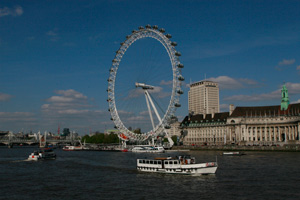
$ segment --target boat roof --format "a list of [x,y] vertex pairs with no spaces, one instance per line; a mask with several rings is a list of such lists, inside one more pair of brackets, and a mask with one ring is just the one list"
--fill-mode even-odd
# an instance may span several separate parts
[[176,158],[163,157],[157,157],[153,159],[158,160],[167,160],[174,159]]

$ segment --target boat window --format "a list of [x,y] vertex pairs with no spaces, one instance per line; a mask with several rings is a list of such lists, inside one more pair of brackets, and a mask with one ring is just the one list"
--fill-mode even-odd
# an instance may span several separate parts
[[149,164],[149,160],[146,160],[146,164]]
[[145,163],[145,160],[143,160],[143,163]]
[[142,160],[139,160],[139,163],[142,163]]
[[178,164],[177,161],[174,161],[174,164]]
[[157,164],[157,161],[154,161],[154,164]]
[[165,164],[168,164],[168,161],[165,161]]
[[169,161],[169,164],[173,164],[173,161]]
[[153,164],[153,161],[151,159],[150,164]]
[[158,164],[161,164],[161,161],[158,161]]

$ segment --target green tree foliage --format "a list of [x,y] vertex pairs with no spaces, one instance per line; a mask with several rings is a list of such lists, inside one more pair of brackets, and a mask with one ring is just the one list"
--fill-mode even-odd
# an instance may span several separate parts
[[171,137],[172,141],[173,139],[174,145],[177,145],[177,136],[175,135]]
[[[177,145],[177,136],[175,135],[171,137],[172,141],[173,139],[174,145]],[[168,138],[164,138],[163,141],[164,142],[168,142]]]
[[82,137],[82,142],[90,143],[99,144],[104,144],[102,143],[106,144],[113,143],[118,143],[119,141],[118,135],[116,134],[111,133],[111,134],[98,133],[92,136],[86,135]]

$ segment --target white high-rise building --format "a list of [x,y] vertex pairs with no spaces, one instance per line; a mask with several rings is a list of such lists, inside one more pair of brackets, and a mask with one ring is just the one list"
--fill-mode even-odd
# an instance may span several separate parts
[[211,114],[218,113],[220,112],[219,103],[219,90],[218,83],[204,80],[205,81],[202,81],[190,84],[190,90],[188,93],[189,113],[193,112],[195,114]]

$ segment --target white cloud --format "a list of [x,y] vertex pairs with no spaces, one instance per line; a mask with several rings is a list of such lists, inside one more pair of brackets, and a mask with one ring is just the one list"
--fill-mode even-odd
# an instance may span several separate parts
[[[58,113],[63,113],[67,114],[68,112],[64,112],[64,111],[69,110],[86,108],[92,106],[87,102],[88,98],[84,95],[72,89],[68,89],[70,90],[58,90],[54,92],[62,96],[53,96],[45,100],[49,103],[43,104],[41,108],[45,112],[52,112],[54,111]],[[70,114],[73,112],[69,112],[69,115]],[[74,111],[73,114],[75,113]]]
[[59,90],[54,92],[57,94],[63,95],[61,96],[53,96],[47,99],[46,101],[54,103],[63,103],[74,102],[83,101],[87,100],[87,97],[80,93],[72,89],[68,89],[70,90]]
[[285,59],[284,59],[277,64],[279,65],[290,65],[295,63],[295,59],[289,59],[291,60]]
[[296,94],[300,94],[300,83],[291,83],[289,82],[285,84],[288,90],[288,93],[292,95]]
[[55,91],[56,95],[52,96],[45,100],[47,102],[41,106],[41,127],[51,127],[46,130],[54,129],[52,127],[57,127],[58,123],[61,124],[61,127],[67,127],[71,130],[77,131],[81,134],[85,133],[86,131],[90,129],[93,131],[104,131],[104,125],[109,125],[109,127],[113,127],[113,123],[110,119],[110,113],[106,110],[101,110],[97,109],[95,105],[91,104],[88,97],[81,93],[72,89],[67,90],[59,90]]
[[17,16],[21,16],[23,13],[23,8],[19,6],[15,6],[14,8],[7,8],[9,7],[0,8],[0,17],[8,16],[12,16],[16,17]]
[[85,114],[91,112],[88,110],[80,110],[72,109],[68,109],[66,110],[59,110],[58,113],[61,114]]
[[141,116],[133,116],[125,120],[130,122],[131,121],[136,123],[140,122],[143,123],[140,121],[145,120],[145,117]]
[[3,93],[0,93],[0,101],[6,101],[11,99],[13,97],[11,95]]
[[54,42],[59,40],[58,29],[56,28],[52,30],[49,30],[47,33],[46,31],[46,35],[50,38],[49,39]]
[[298,101],[290,102],[293,104],[300,103],[300,99],[296,100]]
[[253,80],[245,78],[236,79],[226,76],[220,76],[215,78],[213,77],[206,80],[208,80],[219,83],[219,87],[222,89],[238,89],[252,86],[256,86],[259,84],[254,80]]
[[54,96],[50,97],[47,101],[50,102],[71,102],[75,100],[76,99],[70,98],[72,97],[58,96]]
[[168,81],[162,80],[160,83],[160,85],[172,85],[173,83],[173,81],[172,80]]
[[18,130],[19,132],[21,128],[26,128],[24,127],[31,128],[37,125],[38,120],[34,113],[28,112],[0,112],[0,123],[2,124],[1,129],[4,130],[11,130],[11,128],[16,128],[17,126],[19,130]]
[[229,110],[229,104],[220,104],[220,112],[224,112]]
[[[280,89],[274,91],[269,93],[260,94],[248,95],[236,95],[224,98],[225,101],[243,101],[247,102],[256,101],[270,100],[275,99],[280,99],[281,97],[281,86]],[[300,94],[300,83],[287,83],[285,84],[288,90],[289,95],[293,95]]]
[[229,97],[225,97],[224,100],[227,101],[243,101],[247,102],[256,101],[268,100],[275,99],[280,99],[280,90],[278,90],[267,94],[263,94],[247,95],[236,95]]

